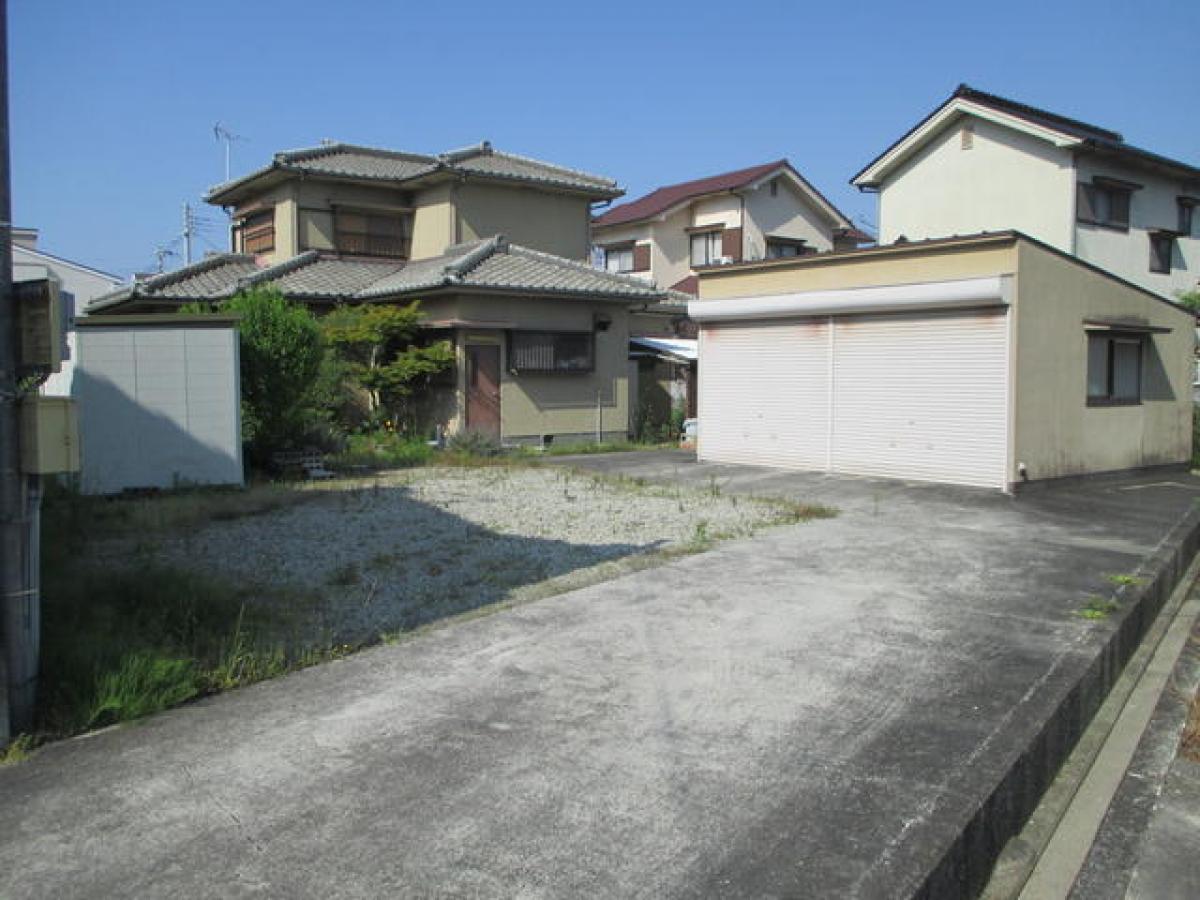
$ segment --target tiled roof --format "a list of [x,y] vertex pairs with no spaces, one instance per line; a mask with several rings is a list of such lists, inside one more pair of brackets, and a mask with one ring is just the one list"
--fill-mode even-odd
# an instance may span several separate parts
[[316,250],[308,252],[279,265],[262,270],[248,281],[255,284],[269,284],[278,289],[286,296],[302,299],[317,298],[341,299],[351,296],[384,278],[403,269],[402,262],[331,257],[323,257]]
[[358,299],[374,298],[405,293],[437,286],[584,296],[626,297],[632,300],[660,298],[663,293],[653,285],[640,279],[600,271],[582,263],[508,243],[501,236],[454,247],[442,257],[414,262],[399,272],[372,285],[358,294]]
[[250,256],[225,254],[95,299],[89,307],[90,312],[146,301],[222,300],[247,287],[267,284],[298,300],[359,301],[398,298],[423,291],[454,288],[590,298],[654,301],[664,298],[664,292],[641,279],[604,272],[580,263],[513,244],[499,236],[452,247],[442,256],[405,263],[382,260],[337,257],[310,250],[275,266],[258,268]]
[[210,202],[218,202],[272,171],[296,172],[339,178],[393,182],[405,184],[440,173],[518,181],[580,192],[600,198],[610,199],[623,193],[614,181],[600,176],[496,150],[486,141],[477,145],[437,155],[427,155],[338,143],[277,153],[270,164],[247,175],[211,188],[207,197]]
[[94,299],[88,308],[93,311],[121,304],[137,298],[149,297],[154,299],[183,302],[211,299],[222,299],[235,293],[241,280],[259,271],[253,256],[237,254],[222,254],[209,257],[193,265],[137,282]]
[[613,207],[597,218],[595,224],[599,226],[608,226],[640,221],[660,214],[688,200],[711,194],[744,187],[778,169],[789,166],[787,159],[776,161],[660,188],[633,201]]

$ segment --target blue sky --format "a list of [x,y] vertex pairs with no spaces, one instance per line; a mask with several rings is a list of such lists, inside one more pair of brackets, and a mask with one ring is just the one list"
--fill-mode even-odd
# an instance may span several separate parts
[[[211,133],[217,120],[248,139],[234,146],[234,175],[266,163],[273,152],[332,139],[432,153],[489,139],[499,148],[615,177],[632,197],[660,185],[785,157],[850,216],[875,222],[874,198],[849,187],[848,178],[948,95],[961,82],[1122,131],[1129,142],[1190,162],[1200,162],[1200,91],[1196,89],[1200,1],[1076,2],[780,4],[677,2],[534,3],[272,2],[166,3],[137,0],[9,0],[12,171],[15,224],[41,228],[43,249],[123,275],[153,266],[155,248],[172,243],[180,229],[181,205],[223,178],[223,152]],[[226,248],[222,211],[204,206],[205,233],[198,250]]]

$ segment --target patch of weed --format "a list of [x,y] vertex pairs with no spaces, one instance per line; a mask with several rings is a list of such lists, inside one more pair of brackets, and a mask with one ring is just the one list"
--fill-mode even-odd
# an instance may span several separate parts
[[12,740],[6,748],[0,749],[0,767],[20,763],[31,757],[35,748],[35,741],[33,736],[29,734],[21,734]]
[[1090,620],[1099,620],[1108,618],[1112,613],[1119,609],[1119,604],[1115,600],[1107,599],[1097,596],[1090,596],[1083,607],[1075,611],[1075,615]]
[[1141,577],[1130,574],[1109,574],[1104,576],[1108,582],[1116,586],[1132,586],[1144,584],[1145,579]]

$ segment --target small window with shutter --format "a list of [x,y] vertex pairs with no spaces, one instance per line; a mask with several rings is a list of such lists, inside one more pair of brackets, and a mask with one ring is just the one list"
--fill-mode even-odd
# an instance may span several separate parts
[[1178,219],[1177,228],[1179,237],[1191,237],[1194,223],[1194,207],[1200,200],[1190,197],[1178,197],[1177,202]]
[[241,222],[242,246],[242,252],[252,254],[269,252],[274,249],[275,241],[274,206],[264,211],[254,213],[245,217]]
[[1149,270],[1153,273],[1164,274],[1170,274],[1175,241],[1175,235],[1168,231],[1156,231],[1149,234],[1150,246]]
[[1141,383],[1143,336],[1134,334],[1108,333],[1093,333],[1088,335],[1087,405],[1131,405],[1141,403]]
[[1077,187],[1077,222],[1121,230],[1129,230],[1131,199],[1135,186],[1097,179],[1090,183],[1080,182]]

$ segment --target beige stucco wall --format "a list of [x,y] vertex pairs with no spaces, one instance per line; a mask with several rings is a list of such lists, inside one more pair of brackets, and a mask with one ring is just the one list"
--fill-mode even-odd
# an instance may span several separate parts
[[1015,229],[1071,253],[1074,221],[1074,182],[1072,153],[1047,142],[988,121],[972,118],[975,130],[971,149],[962,149],[961,133],[964,119],[958,118],[888,177],[879,193],[879,243],[890,244],[902,235],[915,240]]
[[479,184],[467,182],[458,188],[455,201],[459,219],[460,240],[464,242],[504,234],[513,243],[580,261],[588,261],[590,250],[590,206],[587,198],[545,192],[529,188]]
[[[257,196],[250,202],[233,209],[233,218],[239,219],[246,215],[267,206],[274,206],[275,241],[273,250],[257,257],[265,264],[273,264],[290,258],[297,254],[297,194],[295,182],[288,182],[277,186]],[[234,248],[236,252],[245,252],[238,236],[238,245]]]
[[691,205],[691,220],[688,224],[694,227],[702,227],[714,225],[721,225],[727,228],[742,227],[742,201],[739,195],[722,195],[699,200]]
[[[1096,174],[1144,185],[1132,194],[1130,206],[1130,227],[1126,232],[1082,223],[1076,223],[1075,251],[1078,256],[1166,297],[1195,288],[1200,277],[1200,238],[1191,236],[1177,238],[1171,273],[1152,273],[1149,269],[1150,254],[1149,231],[1153,229],[1176,229],[1178,222],[1177,197],[1200,195],[1200,186],[1115,164],[1110,160],[1081,155],[1077,161],[1077,181],[1090,183]],[[1194,214],[1193,235],[1200,234],[1200,210]],[[1072,210],[1077,200],[1072,196]]]
[[[1014,448],[1011,480],[1018,481],[1016,467],[1024,462],[1030,480],[1187,461],[1191,455],[1192,395],[1191,380],[1194,346],[1194,320],[1190,314],[1027,242],[1021,242],[1013,323],[1015,368],[1018,378],[1013,421]],[[1084,318],[1113,316],[1143,318],[1149,325],[1171,327],[1171,333],[1151,335],[1143,361],[1143,403],[1132,406],[1087,406],[1087,338],[1083,326]]]
[[806,291],[943,281],[1012,273],[1016,270],[1015,240],[1007,240],[980,246],[931,248],[920,252],[883,250],[829,258],[813,257],[740,269],[706,271],[700,274],[700,300],[767,295]]
[[[497,343],[501,348],[501,408],[503,441],[538,441],[542,435],[594,435],[597,421],[596,391],[600,390],[603,430],[607,436],[623,436],[628,433],[630,410],[628,366],[628,313],[625,304],[560,299],[481,295],[454,295],[429,298],[420,304],[428,321],[449,320],[495,324],[498,328],[461,328],[458,332],[458,414],[445,423],[451,432],[464,427],[466,371],[465,343]],[[609,329],[595,334],[595,370],[591,373],[579,375],[516,375],[508,370],[505,328],[539,330],[592,331],[596,313],[611,318]]]
[[453,201],[454,186],[450,184],[441,184],[418,193],[414,199],[415,206],[411,257],[415,260],[443,255],[446,247],[457,242]]
[[766,255],[766,235],[803,239],[808,246],[822,252],[833,249],[832,225],[827,217],[814,209],[806,198],[802,197],[789,178],[782,176],[774,180],[779,186],[775,197],[771,196],[770,182],[745,192],[746,220],[744,235],[744,256],[746,260],[764,259]]

